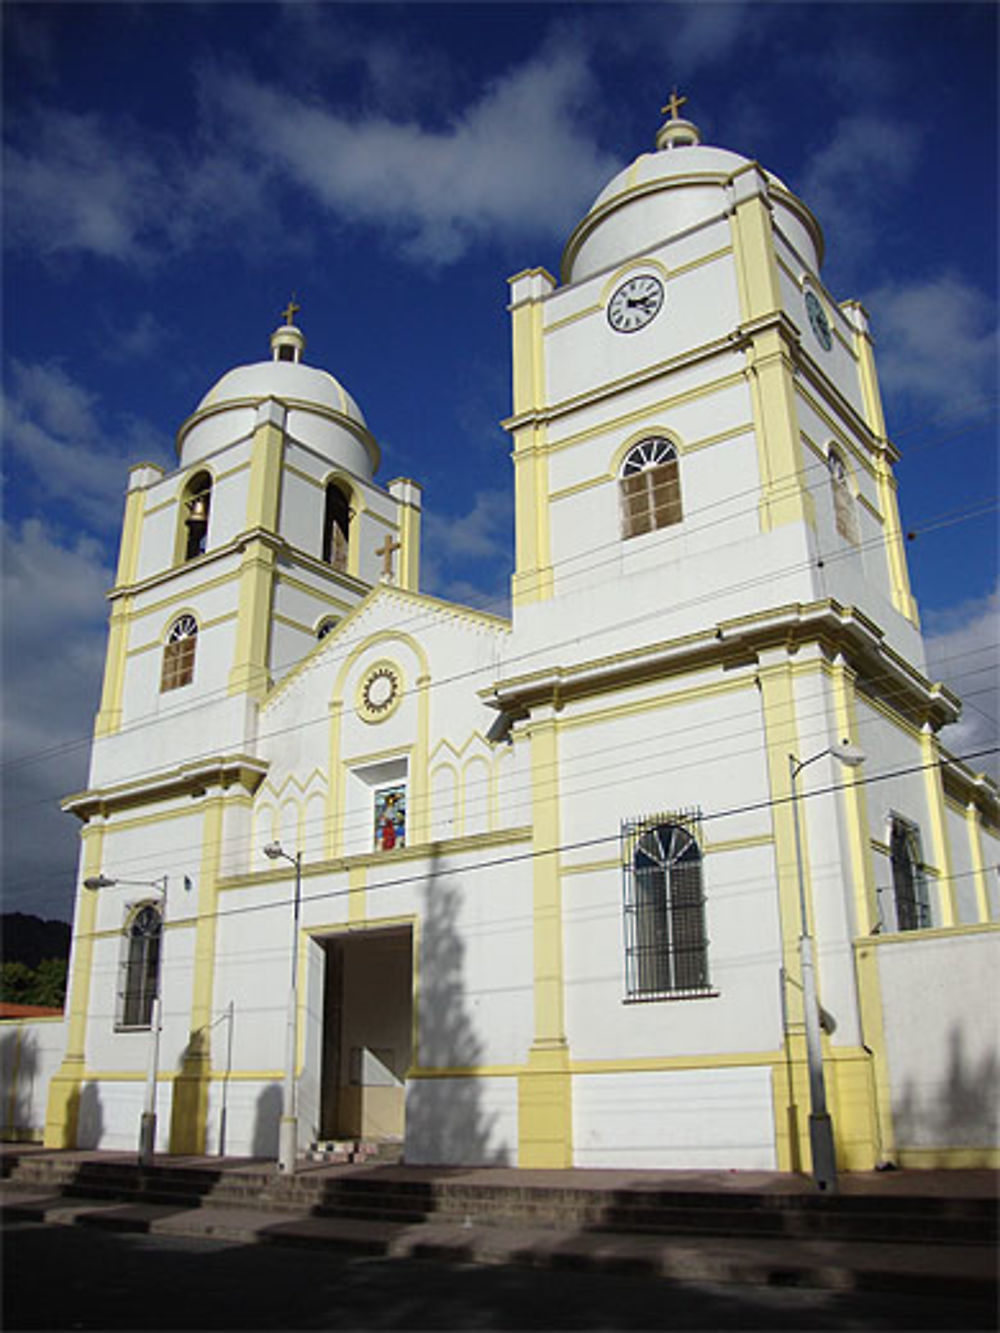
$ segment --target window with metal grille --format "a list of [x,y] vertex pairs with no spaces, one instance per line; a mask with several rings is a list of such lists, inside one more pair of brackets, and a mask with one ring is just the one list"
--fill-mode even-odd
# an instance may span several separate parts
[[890,822],[890,858],[897,931],[905,931],[930,927],[932,923],[927,886],[923,865],[919,830],[916,825],[898,816],[892,816]]
[[647,999],[712,993],[708,973],[708,941],[706,931],[701,852],[698,841],[700,816],[694,812],[625,822],[622,829],[624,898],[626,993],[629,999]]
[[193,679],[198,627],[193,615],[185,614],[177,619],[171,627],[165,644],[161,676],[161,693],[188,685]]
[[159,908],[154,903],[143,903],[134,910],[125,928],[125,937],[120,966],[116,1027],[120,1029],[148,1029],[152,1021],[153,1004],[158,991],[162,930],[162,917]]
[[635,445],[626,455],[621,468],[619,484],[623,538],[629,538],[682,522],[682,512],[678,460],[675,446],[663,437],[651,437]]
[[828,464],[833,500],[836,529],[838,534],[854,545],[858,545],[860,540],[855,499],[851,491],[846,463],[836,450],[831,449],[828,454]]

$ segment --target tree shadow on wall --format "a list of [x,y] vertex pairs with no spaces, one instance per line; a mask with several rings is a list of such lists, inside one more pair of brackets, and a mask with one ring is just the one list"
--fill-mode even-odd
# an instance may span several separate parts
[[253,1157],[270,1158],[277,1159],[279,1147],[279,1128],[282,1109],[282,1087],[277,1083],[270,1083],[259,1094],[256,1102],[251,1151]]
[[[457,924],[464,890],[454,877],[443,875],[439,851],[435,846],[427,877],[421,889],[423,901],[420,942],[418,1047],[413,1053],[413,1064],[424,1069],[475,1069],[482,1063],[484,1048],[472,1019],[465,982],[466,947]],[[419,1078],[410,1081],[407,1092],[406,1113],[407,1160],[430,1165],[503,1165],[509,1161],[506,1148],[492,1146],[497,1117],[483,1108],[481,1080],[474,1077],[457,1077],[446,1080]]]
[[98,1084],[91,1082],[84,1085],[80,1092],[77,1113],[77,1131],[76,1146],[81,1149],[100,1148],[104,1130],[104,1119]]
[[925,1092],[917,1081],[910,1079],[905,1083],[902,1095],[894,1107],[897,1142],[901,1148],[995,1148],[1000,1130],[998,1099],[1000,1092],[1000,1063],[995,1052],[989,1050],[978,1062],[966,1055],[961,1028],[952,1026],[949,1037],[948,1070],[935,1089]]
[[31,1117],[34,1082],[39,1067],[38,1044],[34,1035],[20,1026],[6,1031],[0,1040],[0,1096],[2,1100],[2,1137],[9,1142],[26,1137],[31,1128]]

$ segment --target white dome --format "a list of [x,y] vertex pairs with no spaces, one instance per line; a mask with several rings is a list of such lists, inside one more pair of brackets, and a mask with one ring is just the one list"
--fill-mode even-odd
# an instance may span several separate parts
[[[200,401],[193,414],[182,424],[176,441],[182,465],[190,466],[253,433],[260,404],[274,399],[286,410],[285,427],[290,438],[354,475],[371,480],[379,464],[379,447],[368,429],[359,405],[332,374],[297,360],[276,359],[238,366],[224,374]],[[296,342],[299,352],[304,341],[298,329],[284,327],[274,337],[278,344]]]
[[228,402],[252,400],[256,402],[272,397],[284,400],[295,400],[302,404],[313,404],[336,412],[365,427],[365,419],[356,402],[334,376],[323,370],[297,362],[270,360],[237,367],[225,373],[200,401],[196,412]]
[[[735,175],[758,166],[749,159],[730,150],[695,143],[642,154],[608,183],[571,236],[562,257],[562,281],[577,282],[659,244],[668,237],[716,217],[727,208],[726,190]],[[817,269],[822,256],[822,238],[818,224],[806,208],[778,177],[760,167],[782,226],[795,246]]]

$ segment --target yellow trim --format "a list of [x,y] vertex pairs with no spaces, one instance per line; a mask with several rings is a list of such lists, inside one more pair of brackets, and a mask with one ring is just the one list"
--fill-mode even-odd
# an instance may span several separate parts
[[751,391],[762,492],[758,503],[761,530],[766,532],[790,522],[803,522],[814,528],[816,521],[814,500],[805,483],[803,450],[796,398],[797,390],[794,373],[781,330],[771,325],[756,332],[747,351],[747,377]]
[[532,858],[533,902],[534,1039],[525,1067],[518,1077],[519,1166],[526,1167],[567,1167],[572,1165],[572,1103],[568,1045],[565,1032],[561,885],[559,852],[560,840],[557,719],[553,708],[543,706],[525,727],[530,741],[533,820]]
[[[77,897],[72,946],[72,969],[66,1009],[66,1048],[60,1067],[50,1081],[43,1142],[47,1148],[70,1148],[76,1146],[78,1117],[86,1054],[86,1032],[93,964],[94,934],[99,895],[79,888]],[[99,826],[87,826],[81,831],[82,849],[80,881],[100,873],[103,859],[104,829]]]
[[620,870],[621,863],[620,858],[616,857],[594,861],[565,864],[561,865],[560,873],[562,877],[576,875],[607,872]]
[[205,1151],[208,1108],[208,1080],[212,1063],[211,1047],[218,910],[216,889],[221,855],[225,804],[221,795],[213,795],[203,802],[202,853],[199,873],[189,1038],[175,1082],[171,1105],[170,1152],[195,1155]]
[[889,1066],[881,981],[878,965],[877,950],[884,936],[854,941],[855,966],[863,1043],[871,1050],[875,1127],[877,1135],[876,1156],[879,1161],[895,1161],[895,1131],[892,1107],[892,1090]]
[[941,927],[949,928],[958,924],[951,856],[940,764],[940,751],[935,734],[928,727],[921,735],[921,750],[924,766],[924,780],[933,849],[933,862],[938,872],[938,916]]
[[133,615],[133,598],[127,595],[119,601],[113,603],[110,616],[101,702],[94,729],[95,738],[111,735],[120,729],[122,722],[122,703],[128,639],[128,628]]
[[420,508],[412,504],[400,502],[397,506],[399,517],[399,539],[401,546],[399,553],[399,570],[397,580],[399,586],[408,591],[417,592],[419,588],[420,537],[422,517]]
[[431,676],[426,669],[417,679],[417,740],[412,752],[408,769],[408,824],[418,845],[429,841],[431,826],[430,793],[428,783],[428,757],[430,745],[430,702]]
[[197,622],[199,634],[223,624],[235,621],[238,614],[234,611],[217,616],[210,620],[201,618],[190,604],[183,604],[173,610],[164,623],[159,637],[130,648],[126,656],[131,659],[153,651],[161,651],[165,645],[170,630],[178,618],[186,613],[192,615]]
[[135,605],[129,619],[136,620],[152,616],[160,616],[178,604],[178,597],[189,599],[228,586],[240,578],[239,568],[193,585],[187,582],[179,589],[155,601],[141,606],[137,604],[140,596],[166,581],[173,582],[197,564],[198,568],[204,568],[212,562],[209,557],[202,556],[196,561],[187,562],[182,568],[165,571],[133,587],[127,595]]
[[[368,724],[376,725],[389,718],[396,712],[407,692],[407,685],[405,673],[398,663],[389,658],[381,658],[368,664],[356,683],[354,698],[354,711],[361,720]],[[365,698],[365,689],[374,675],[387,673],[395,677],[398,687],[390,703],[384,710],[374,710],[369,707]]]
[[774,847],[774,836],[772,832],[763,834],[715,841],[706,838],[703,844],[703,851],[705,855],[716,854],[753,849],[763,847]]
[[341,744],[343,721],[343,700],[338,698],[328,704],[330,720],[329,727],[329,777],[327,801],[327,819],[326,852],[328,857],[334,858],[342,855],[344,828],[344,799],[346,768],[341,759]]
[[978,919],[980,923],[990,922],[990,908],[981,835],[981,819],[980,812],[974,801],[969,801],[964,808],[967,834],[969,839],[970,857],[973,875]]
[[[598,724],[630,716],[635,716],[667,707],[755,689],[755,682],[752,674],[730,680],[710,681],[676,690],[671,693],[660,693],[637,700],[595,709],[587,712],[576,712],[570,716],[561,716],[558,721],[558,730],[566,730]],[[700,672],[705,668],[700,665],[695,671]]]
[[919,629],[919,614],[916,601],[911,592],[897,498],[897,486],[887,454],[883,452],[879,454],[878,487],[880,508],[885,516],[886,553],[889,565],[893,604],[900,613]]
[[367,922],[367,886],[368,864],[355,864],[348,870],[348,923],[353,926],[359,926]]
[[[866,937],[879,921],[874,866],[870,845],[871,829],[867,804],[867,789],[863,772],[859,769],[845,768],[841,777],[854,891],[854,933]],[[841,739],[859,736],[855,690],[856,674],[847,667],[842,658],[838,657],[831,671],[838,735]]]
[[260,701],[271,686],[267,659],[270,640],[270,611],[276,562],[274,549],[256,539],[251,539],[247,544],[241,563],[238,600],[238,623],[233,665],[229,673],[228,691],[230,695],[245,693]]
[[935,1148],[902,1148],[898,1151],[897,1158],[899,1166],[905,1169],[962,1169],[981,1168],[1000,1169],[1000,1148],[990,1147],[950,1147]]

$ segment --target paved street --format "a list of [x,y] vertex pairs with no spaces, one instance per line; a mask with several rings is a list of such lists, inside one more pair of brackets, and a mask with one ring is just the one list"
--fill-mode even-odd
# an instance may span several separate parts
[[560,1272],[344,1257],[322,1252],[232,1244],[222,1241],[116,1233],[87,1228],[11,1222],[3,1228],[5,1329],[543,1329],[994,1329],[997,1315],[991,1303],[879,1294],[670,1283],[657,1279],[570,1271]]

